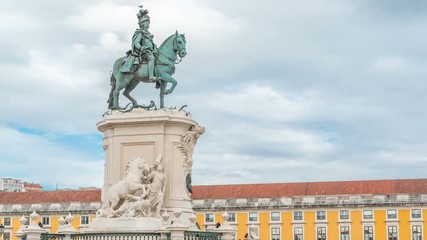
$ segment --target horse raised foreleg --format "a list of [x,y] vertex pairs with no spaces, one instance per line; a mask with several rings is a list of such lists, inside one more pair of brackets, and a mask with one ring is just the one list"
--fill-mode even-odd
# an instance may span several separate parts
[[177,84],[177,81],[171,76],[167,74],[164,74],[159,78],[164,81],[165,86],[166,86],[166,82],[168,82],[172,84],[170,88],[168,89],[166,89],[162,92],[166,95],[172,93]]

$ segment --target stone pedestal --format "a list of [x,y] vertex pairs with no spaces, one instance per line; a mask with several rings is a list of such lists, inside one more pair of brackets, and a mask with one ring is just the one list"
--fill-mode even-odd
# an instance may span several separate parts
[[94,219],[91,223],[89,228],[84,231],[87,232],[95,232],[99,233],[110,232],[120,233],[133,232],[158,232],[161,227],[161,219],[146,217],[142,218],[104,218]]
[[191,133],[191,129],[199,125],[186,112],[177,110],[167,110],[163,109],[150,111],[142,109],[134,109],[125,113],[117,111],[108,112],[104,117],[104,120],[97,123],[97,128],[104,133],[105,166],[104,179],[104,188],[109,188],[115,184],[124,177],[124,173],[127,162],[132,158],[138,156],[142,156],[148,163],[151,166],[159,155],[163,155],[164,169],[167,178],[167,182],[164,200],[164,207],[169,212],[182,211],[182,220],[185,225],[190,225],[188,218],[192,213],[192,209],[191,200],[187,189],[188,173],[191,173],[192,157],[195,141],[193,145],[183,142],[183,135]]

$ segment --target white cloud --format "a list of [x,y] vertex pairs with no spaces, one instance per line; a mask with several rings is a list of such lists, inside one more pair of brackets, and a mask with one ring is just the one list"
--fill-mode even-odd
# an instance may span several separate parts
[[[236,33],[239,29],[240,24],[238,19],[229,18],[220,12],[204,7],[198,2],[194,0],[174,1],[161,0],[159,1],[151,1],[144,4],[144,8],[149,9],[151,20],[151,27],[150,31],[155,35],[155,41],[159,46],[162,40],[166,38],[177,30],[181,33],[185,33],[194,45],[204,48],[205,51],[223,45],[231,35]],[[76,15],[68,17],[67,23],[76,28],[85,31],[108,32],[114,32],[118,33],[129,42],[134,30],[138,27],[136,15],[138,11],[137,6],[121,5],[112,1],[104,1],[91,4],[80,4],[80,12]]]
[[406,67],[407,63],[404,58],[398,57],[383,57],[376,59],[376,60],[372,65],[373,70],[377,70],[385,72],[397,72],[402,70]]
[[73,149],[68,148],[49,140],[49,136],[26,134],[18,131],[11,128],[0,125],[0,153],[1,164],[0,175],[4,177],[14,177],[19,176],[24,180],[32,182],[36,182],[46,186],[52,186],[56,183],[62,187],[68,187],[77,188],[80,186],[101,186],[103,178],[103,159],[94,159]]
[[81,30],[102,32],[113,31],[124,33],[129,32],[129,28],[133,26],[137,27],[136,14],[135,6],[122,5],[116,4],[112,1],[104,1],[100,2],[78,2],[80,11],[79,15],[75,15],[69,16],[65,21],[71,26]]
[[286,95],[274,89],[270,86],[249,85],[242,89],[234,92],[229,91],[225,92],[217,92],[210,97],[208,104],[209,107],[226,113],[252,119],[265,120],[280,122],[285,122],[308,119],[311,113],[311,109],[315,106],[316,97],[308,93],[300,95]]
[[[195,119],[208,128],[198,145],[194,180],[214,183],[260,182],[386,178],[421,176],[426,154],[425,115],[426,63],[423,54],[426,50],[426,16],[421,15],[408,21],[397,18],[390,22],[372,21],[374,15],[360,10],[356,1],[336,1],[325,7],[331,1],[274,1],[268,4],[244,1],[148,0],[143,4],[151,12],[151,30],[157,44],[177,30],[186,33],[188,56],[177,68],[176,79],[180,82],[174,93],[166,98],[167,105],[172,106],[187,104]],[[131,36],[137,25],[136,16],[138,2],[121,0],[60,2],[46,2],[38,0],[21,6],[20,1],[4,1],[0,3],[0,29],[6,33],[0,40],[1,83],[0,94],[2,98],[0,124],[34,129],[47,134],[34,136],[3,127],[0,133],[16,143],[12,144],[4,140],[0,160],[7,162],[4,166],[27,171],[32,162],[38,161],[50,167],[51,172],[61,172],[64,164],[72,166],[69,171],[85,180],[74,184],[83,184],[91,178],[90,169],[80,170],[81,165],[98,168],[85,154],[53,141],[49,136],[64,132],[75,135],[97,132],[95,124],[106,109],[106,101],[109,91],[109,74],[113,61],[129,49]],[[134,94],[138,101],[158,98],[156,89],[139,85]],[[32,181],[51,181],[43,176],[29,175]],[[33,161],[8,161],[22,154]],[[14,175],[27,177],[26,173],[21,172]],[[94,146],[93,152],[103,153]],[[381,166],[387,166],[387,171],[382,171]],[[413,171],[415,164],[422,166]],[[420,145],[409,149],[408,145]]]

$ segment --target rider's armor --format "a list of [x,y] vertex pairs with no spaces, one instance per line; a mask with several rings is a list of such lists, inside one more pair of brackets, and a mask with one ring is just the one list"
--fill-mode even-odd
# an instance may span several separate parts
[[[149,79],[155,80],[154,71],[155,54],[157,54],[157,48],[153,41],[153,36],[148,30],[141,27],[142,28],[137,29],[133,35],[132,40],[131,50],[127,53],[127,57],[123,62],[120,71],[125,73],[130,72],[134,72],[139,67],[142,62],[147,62],[148,71]],[[141,8],[137,16],[140,24],[146,21],[150,21],[147,10],[143,10],[141,5]],[[137,66],[133,68],[133,66]]]

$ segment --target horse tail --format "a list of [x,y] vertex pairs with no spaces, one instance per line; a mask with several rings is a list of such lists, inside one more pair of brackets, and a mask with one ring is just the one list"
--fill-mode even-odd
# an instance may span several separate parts
[[107,102],[108,104],[108,109],[112,109],[111,108],[113,104],[113,91],[115,90],[116,84],[116,79],[113,73],[112,72],[110,79],[111,90],[109,96],[109,98]]

